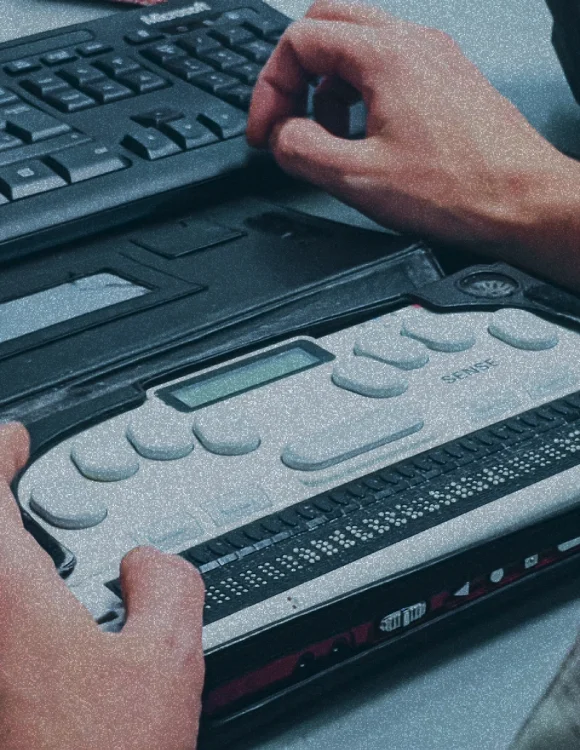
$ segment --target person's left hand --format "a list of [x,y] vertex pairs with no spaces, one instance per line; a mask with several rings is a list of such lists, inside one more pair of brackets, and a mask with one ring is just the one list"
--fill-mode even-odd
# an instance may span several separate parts
[[75,598],[58,575],[50,558],[25,530],[9,484],[28,458],[28,434],[19,424],[0,426],[0,747],[4,750],[193,750],[196,745],[204,671],[201,637],[203,586],[199,573],[183,559],[148,548],[135,549],[124,558],[121,568],[121,579],[128,621],[120,634],[102,633],[87,610]]

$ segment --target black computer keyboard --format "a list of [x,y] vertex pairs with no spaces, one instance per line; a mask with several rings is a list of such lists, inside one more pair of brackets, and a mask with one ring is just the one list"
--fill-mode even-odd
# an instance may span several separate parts
[[251,152],[244,137],[252,86],[290,20],[258,0],[217,0],[213,3],[172,0],[156,8],[133,10],[0,45],[0,262],[72,238],[148,213],[161,204],[169,204],[179,191],[248,166]]

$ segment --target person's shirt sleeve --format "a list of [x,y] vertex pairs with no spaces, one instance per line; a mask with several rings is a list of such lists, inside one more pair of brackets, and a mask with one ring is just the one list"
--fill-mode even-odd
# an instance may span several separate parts
[[509,750],[580,750],[580,637],[567,656],[555,678],[518,733]]

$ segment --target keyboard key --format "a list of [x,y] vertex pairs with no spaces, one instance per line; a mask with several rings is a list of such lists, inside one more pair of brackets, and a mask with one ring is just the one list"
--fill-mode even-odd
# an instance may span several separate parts
[[75,86],[81,87],[88,83],[105,78],[105,74],[89,63],[81,61],[64,67],[58,71],[58,75],[68,82]]
[[113,445],[109,440],[86,434],[74,443],[71,452],[71,459],[81,474],[91,480],[109,482],[121,481],[134,475],[140,468],[139,460],[133,448],[124,440],[120,440]]
[[45,97],[47,93],[60,89],[67,88],[67,83],[59,77],[49,72],[41,72],[34,74],[29,77],[20,81],[21,86],[31,93],[41,98]]
[[209,33],[210,36],[229,46],[247,43],[255,41],[255,37],[251,31],[237,24],[225,25],[213,28]]
[[184,117],[183,112],[167,107],[161,107],[133,116],[131,119],[144,127],[159,128],[161,124]]
[[195,56],[203,52],[222,48],[221,47],[220,43],[214,38],[210,36],[207,31],[195,31],[180,38],[177,42],[178,45],[191,54]]
[[204,74],[213,72],[213,69],[205,63],[195,59],[187,58],[182,58],[170,61],[164,66],[168,71],[181,78],[189,82]]
[[262,64],[268,60],[274,49],[275,46],[265,41],[257,40],[249,43],[239,45],[235,45],[234,49],[238,52],[255,62]]
[[129,133],[123,138],[122,145],[134,153],[143,158],[149,160],[154,160],[161,158],[180,152],[179,146],[173,141],[158,131],[151,129],[143,129]]
[[160,65],[164,65],[169,60],[185,56],[184,50],[177,46],[168,42],[162,42],[145,49],[141,51],[141,54],[148,59]]
[[140,65],[134,60],[129,57],[121,55],[108,55],[108,56],[101,58],[94,63],[95,66],[111,77],[116,77],[130,72],[139,69]]
[[0,132],[0,151],[4,151],[8,149],[23,145],[23,143],[20,139],[5,132]]
[[321,470],[412,434],[422,429],[424,424],[423,420],[406,409],[384,406],[366,413],[363,417],[353,420],[347,420],[334,424],[323,430],[305,436],[287,444],[282,451],[281,461],[290,468],[305,471]]
[[368,358],[354,358],[349,361],[335,365],[331,377],[333,383],[342,388],[364,396],[375,398],[389,398],[399,396],[407,390],[408,382],[393,368],[389,366]]
[[128,88],[119,82],[106,79],[102,81],[96,81],[83,87],[85,92],[100,103],[105,104],[125,98],[133,96],[133,92]]
[[206,112],[198,115],[197,119],[208,128],[221,138],[231,138],[236,135],[242,135],[246,129],[246,116],[232,107],[226,105],[220,106],[217,102],[209,107]]
[[135,31],[125,35],[124,40],[130,44],[134,45],[138,45],[150,42],[154,42],[164,38],[163,34],[157,31],[143,28],[140,28]]
[[536,351],[545,350],[555,347],[559,341],[558,328],[527,311],[511,308],[500,310],[494,313],[490,320],[488,330],[491,335],[512,347],[525,350]]
[[238,84],[238,80],[237,79],[223,73],[215,72],[198,75],[195,80],[195,85],[213,94],[218,94],[223,90]]
[[180,146],[183,150],[189,150],[218,140],[217,136],[198,122],[187,118],[183,118],[169,122],[162,123],[160,129]]
[[54,92],[46,96],[46,101],[56,108],[63,112],[70,113],[96,106],[97,102],[95,100],[84,93],[75,89],[68,87],[68,88]]
[[255,85],[261,70],[261,67],[253,63],[246,62],[244,65],[236,66],[229,71],[229,74],[235,76],[240,79],[245,83],[251,86]]
[[227,71],[233,67],[241,65],[245,63],[245,58],[241,55],[226,49],[217,49],[219,50],[210,51],[198,54],[201,60],[210,64],[214,67],[221,71]]
[[96,55],[106,53],[111,51],[112,49],[111,45],[104,43],[96,41],[92,41],[79,46],[75,49],[81,56],[86,57],[92,57]]
[[168,85],[168,81],[157,75],[145,69],[140,69],[118,77],[119,82],[125,85],[137,93],[141,94],[160,89]]
[[268,19],[257,18],[244,21],[244,26],[263,39],[272,39],[272,37],[278,37],[287,29],[288,24],[282,21]]
[[26,73],[31,73],[41,69],[41,65],[37,61],[29,59],[22,59],[13,61],[4,66],[4,70],[10,75],[14,76]]
[[17,200],[60,187],[68,183],[39,160],[30,160],[25,162],[7,166],[0,169],[0,190],[11,200]]
[[75,183],[125,168],[127,164],[117,155],[112,152],[105,146],[92,143],[61,150],[47,157],[47,162],[51,168],[70,183]]
[[224,90],[221,95],[222,98],[229,103],[235,106],[245,110],[249,109],[252,97],[253,90],[252,87],[241,84]]
[[0,106],[18,101],[18,97],[11,91],[7,89],[2,87],[0,90]]
[[50,52],[44,55],[41,60],[45,65],[52,66],[74,61],[78,58],[73,52],[66,50],[57,50],[59,51]]
[[69,125],[31,106],[24,104],[19,104],[13,106],[0,109],[0,121],[4,121],[6,131],[22,139],[27,143],[31,143],[54,137],[71,130]]
[[92,495],[84,488],[74,484],[70,485],[60,484],[56,486],[49,485],[33,489],[30,498],[30,506],[33,511],[53,526],[68,529],[84,529],[98,525],[106,518],[108,510],[103,500]]

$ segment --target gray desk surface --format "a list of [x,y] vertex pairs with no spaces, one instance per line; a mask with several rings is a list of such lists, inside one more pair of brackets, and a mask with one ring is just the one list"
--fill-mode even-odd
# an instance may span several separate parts
[[[324,750],[328,748],[410,750],[503,750],[551,678],[575,636],[580,618],[580,582],[572,581],[524,606],[470,628],[459,637],[417,654],[388,671],[351,686],[296,717],[291,717],[239,745],[246,750]],[[550,44],[550,17],[542,0],[382,0],[384,7],[400,16],[449,31],[502,93],[513,101],[541,133],[561,147],[580,147],[580,108],[574,103]],[[78,0],[0,0],[0,41],[116,12],[116,5]],[[314,192],[289,197],[289,202],[303,209],[354,222],[366,224],[357,214]],[[277,8],[296,18],[308,8],[308,0],[271,0]]]

